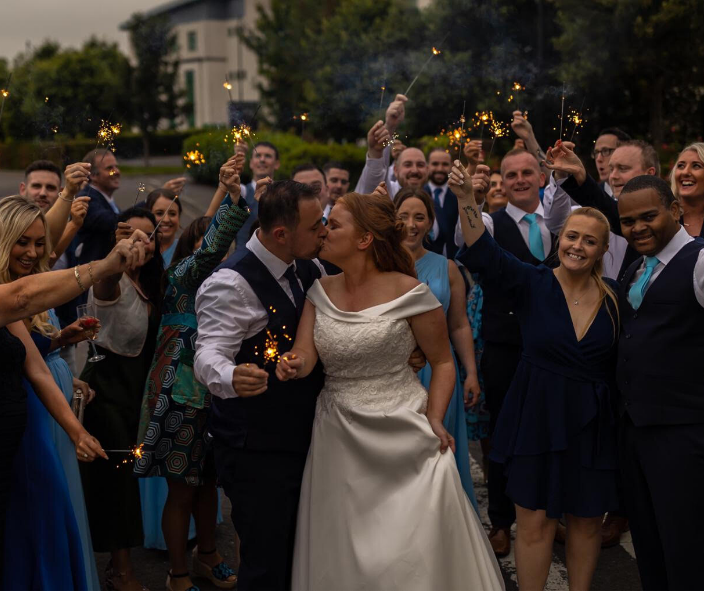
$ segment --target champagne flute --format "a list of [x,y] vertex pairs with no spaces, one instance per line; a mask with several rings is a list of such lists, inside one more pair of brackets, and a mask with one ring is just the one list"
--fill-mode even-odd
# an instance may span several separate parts
[[[78,319],[81,327],[87,330],[94,329],[98,324],[98,319],[95,312],[94,304],[90,303],[86,303],[78,306],[77,309]],[[93,332],[88,343],[91,350],[91,355],[88,359],[89,362],[96,362],[105,359],[105,355],[99,354],[98,353],[93,342],[92,341],[96,339],[97,335]]]

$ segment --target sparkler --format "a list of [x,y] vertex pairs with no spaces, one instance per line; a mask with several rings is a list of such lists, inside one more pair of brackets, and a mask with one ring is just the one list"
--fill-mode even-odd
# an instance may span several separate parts
[[232,84],[230,83],[227,75],[226,74],[225,81],[222,86],[227,90],[229,98],[230,103],[231,102],[233,101],[231,92],[232,88]]
[[412,81],[409,86],[403,94],[407,97],[409,92],[419,77],[434,56],[441,54],[441,50],[440,49],[450,33],[449,31],[444,37],[438,47],[432,47],[432,53],[423,65],[420,71]]
[[292,118],[295,120],[299,119],[301,122],[301,134],[302,140],[304,136],[305,122],[309,120],[310,119],[309,114],[306,112],[300,115],[296,115]]
[[145,184],[140,182],[138,185],[137,194],[135,200],[133,204],[133,207],[135,207],[139,198],[141,194],[141,193],[145,192],[146,188]]
[[565,83],[564,81],[563,86],[561,100],[561,105],[560,128],[560,132],[559,139],[562,139],[563,135],[564,110],[565,96]]
[[190,169],[192,165],[200,166],[206,162],[204,155],[198,150],[187,151],[187,154],[183,157],[186,162],[186,167]]
[[9,92],[10,84],[12,76],[12,71],[9,74],[4,88],[0,89],[0,93],[2,96],[2,101],[0,105],[0,122],[2,121],[2,117],[4,109],[5,100],[9,96]]
[[490,125],[490,132],[492,133],[493,137],[490,150],[488,156],[487,161],[489,162],[492,154],[496,139],[499,137],[504,137],[508,135],[508,124],[505,124],[500,121],[496,120],[492,117]]
[[459,141],[458,152],[458,161],[461,157],[462,149],[464,143],[463,138],[464,134],[465,118],[465,114],[466,102],[464,99],[463,105],[463,109],[462,114],[460,118],[461,126]]
[[585,95],[581,102],[580,108],[578,112],[576,112],[573,109],[569,115],[569,121],[573,121],[574,125],[573,131],[570,137],[570,141],[572,142],[578,126],[581,126],[584,121],[582,117],[584,103],[585,101]]
[[[132,463],[135,458],[139,459],[143,457],[143,451],[144,443],[129,449],[113,449],[103,450],[107,453],[125,453],[134,457],[128,458],[122,460],[121,464],[125,464]],[[116,467],[117,468],[121,467],[119,463]]]

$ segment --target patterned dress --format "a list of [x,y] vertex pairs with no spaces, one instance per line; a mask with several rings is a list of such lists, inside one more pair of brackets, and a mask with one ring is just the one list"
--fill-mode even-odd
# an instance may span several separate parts
[[206,388],[195,379],[193,367],[197,329],[195,298],[198,289],[202,283],[222,260],[238,231],[249,217],[250,211],[242,198],[235,205],[228,194],[205,233],[200,249],[168,270],[168,283],[162,308],[163,312],[156,349],[143,397],[138,442],[144,443],[143,456],[135,461],[134,474],[139,477],[158,476],[180,479],[193,486],[203,485],[206,463],[206,423],[211,397]]

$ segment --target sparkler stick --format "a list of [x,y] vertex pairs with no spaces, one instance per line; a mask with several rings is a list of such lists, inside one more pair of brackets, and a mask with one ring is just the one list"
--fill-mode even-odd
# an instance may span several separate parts
[[460,118],[461,126],[460,139],[458,151],[458,159],[460,162],[464,142],[463,138],[465,121],[465,114],[466,102],[464,99],[463,105],[463,109],[462,114]]
[[2,121],[2,117],[4,109],[5,100],[9,95],[9,89],[12,76],[12,72],[9,73],[4,89],[0,89],[0,93],[2,94],[2,101],[0,105],[0,122]]
[[146,188],[146,187],[144,183],[138,183],[138,187],[136,196],[135,200],[133,204],[133,207],[135,207],[139,198],[141,194],[141,193],[145,192]]
[[563,123],[564,114],[565,92],[565,83],[564,81],[563,86],[561,100],[561,111],[560,132],[559,139],[561,139],[562,141]]
[[440,49],[450,33],[449,31],[444,37],[441,42],[438,46],[438,48],[434,47],[432,49],[432,53],[423,65],[420,71],[412,81],[409,86],[403,94],[407,97],[409,92],[419,77],[434,56],[438,55],[441,53]]

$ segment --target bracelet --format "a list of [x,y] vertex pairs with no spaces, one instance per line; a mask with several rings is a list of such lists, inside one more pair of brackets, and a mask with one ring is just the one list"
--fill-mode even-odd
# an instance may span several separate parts
[[63,196],[63,192],[60,192],[58,196],[61,199],[67,202],[71,203],[74,201],[75,197],[73,199],[69,199]]
[[95,284],[96,283],[93,276],[91,264],[89,261],[88,266],[88,270],[91,282],[91,283]]
[[79,272],[79,267],[77,264],[74,269],[74,274],[77,282],[82,292],[85,292],[86,290],[81,280]]

